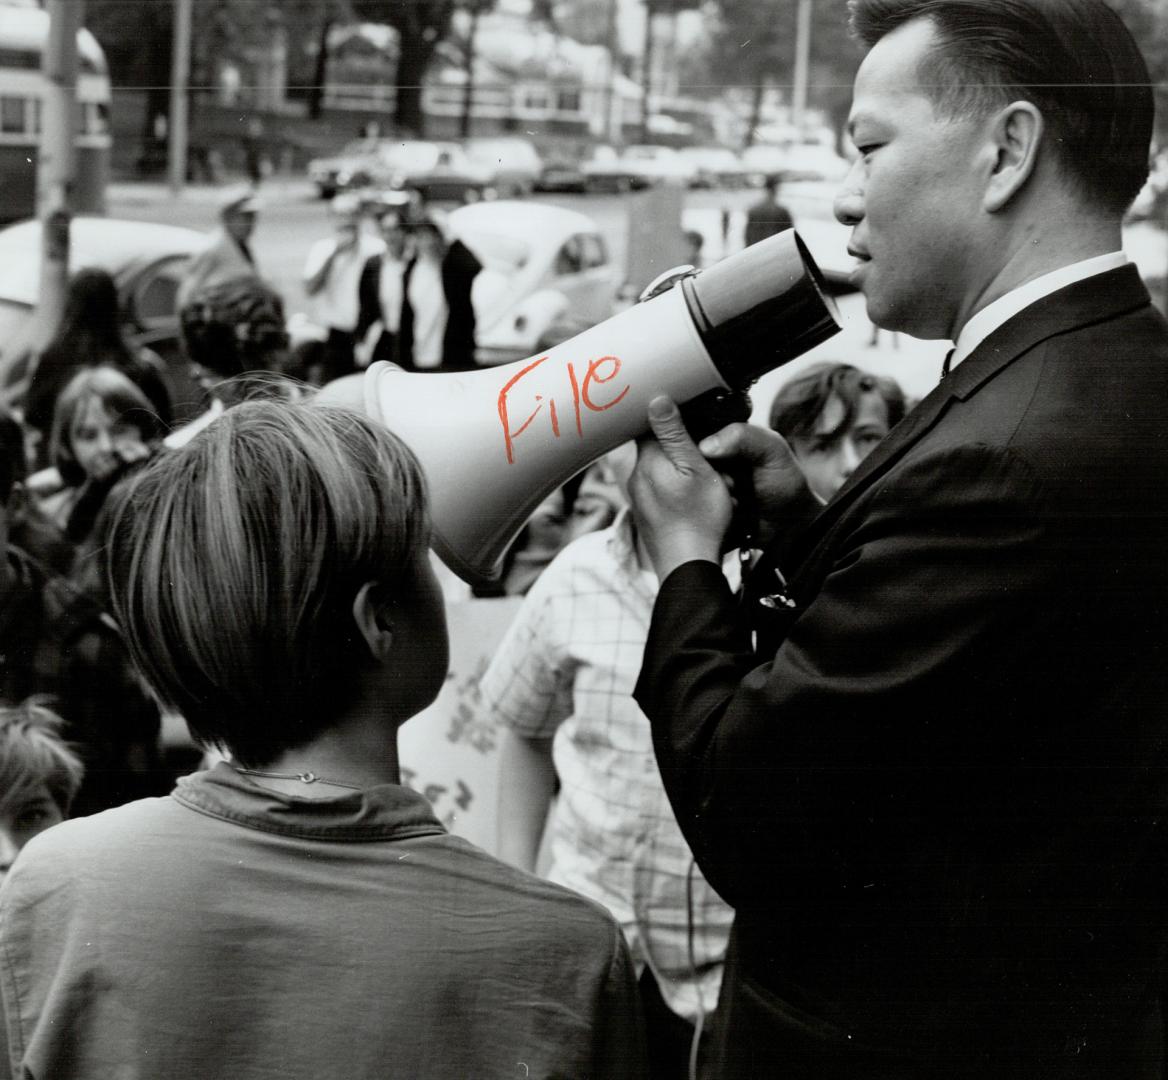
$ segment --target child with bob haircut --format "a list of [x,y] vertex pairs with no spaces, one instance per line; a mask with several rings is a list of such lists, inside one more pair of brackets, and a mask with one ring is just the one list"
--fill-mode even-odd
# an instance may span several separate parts
[[196,739],[223,748],[232,758],[179,781],[170,797],[141,801],[52,829],[25,848],[0,892],[0,992],[16,1075],[83,1077],[285,1078],[628,1077],[643,1075],[644,1047],[631,963],[618,927],[598,906],[513,869],[444,831],[423,796],[399,785],[397,728],[434,699],[446,675],[447,635],[442,599],[429,559],[425,489],[419,465],[401,441],[357,413],[329,406],[254,401],[234,406],[181,448],[156,457],[109,509],[108,576],[114,611],[141,671],[163,704],[184,715]]
[[163,433],[162,423],[144,393],[122,372],[106,365],[79,371],[62,389],[54,410],[49,442],[50,457],[59,477],[59,487],[49,489],[36,482],[33,486],[41,497],[41,509],[75,544],[87,540],[110,488],[132,468],[144,462],[153,453]]
[[0,706],[0,877],[6,875],[19,851],[35,836],[65,819],[83,778],[83,766],[79,757],[62,738],[63,719],[46,706],[50,699],[44,696],[34,696],[15,706]]

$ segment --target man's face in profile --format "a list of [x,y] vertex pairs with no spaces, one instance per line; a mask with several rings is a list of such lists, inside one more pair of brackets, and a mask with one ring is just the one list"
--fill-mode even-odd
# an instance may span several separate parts
[[970,287],[976,287],[976,271],[970,268],[977,245],[971,242],[984,223],[979,179],[987,170],[986,120],[977,117],[950,119],[936,111],[918,74],[919,64],[936,46],[935,32],[930,22],[920,18],[898,28],[876,43],[865,59],[856,77],[849,129],[859,155],[835,200],[836,217],[853,228],[848,249],[859,261],[852,280],[865,294],[869,317],[877,325],[927,338],[949,338]]

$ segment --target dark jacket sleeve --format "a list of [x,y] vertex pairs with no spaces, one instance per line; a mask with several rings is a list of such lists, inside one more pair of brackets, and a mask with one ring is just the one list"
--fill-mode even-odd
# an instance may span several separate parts
[[448,317],[444,340],[443,367],[456,370],[474,367],[476,325],[471,293],[474,279],[481,270],[481,264],[475,255],[460,241],[456,240],[451,243],[443,263],[442,271],[444,290],[448,308]]
[[362,341],[371,326],[381,318],[379,290],[380,286],[380,272],[382,257],[378,254],[369,257],[363,266],[358,285],[358,294],[359,314],[354,334],[356,341]]
[[657,599],[635,698],[651,721],[658,763],[679,822],[709,883],[735,908],[774,889],[777,864],[798,867],[788,878],[805,899],[851,885],[836,878],[864,865],[863,851],[914,843],[911,834],[945,820],[943,805],[968,795],[969,775],[947,773],[951,763],[969,764],[987,753],[985,717],[1015,715],[1025,704],[1007,698],[1025,675],[1009,647],[1027,622],[1041,635],[1040,599],[1053,569],[1039,556],[1036,481],[1026,464],[1003,452],[972,448],[935,454],[885,480],[861,513],[845,522],[819,579],[795,591],[800,610],[773,657],[752,657],[749,626],[715,565],[691,562],[675,570],[663,583]]

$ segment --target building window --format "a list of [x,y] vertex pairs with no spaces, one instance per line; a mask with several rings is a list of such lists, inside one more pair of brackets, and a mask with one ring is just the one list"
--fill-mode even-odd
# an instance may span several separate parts
[[551,97],[546,87],[530,86],[523,89],[521,99],[522,107],[531,110],[548,110],[551,106]]
[[556,93],[556,108],[562,112],[581,112],[581,93],[579,88],[570,87],[568,88],[559,88]]
[[26,129],[26,99],[20,97],[6,96],[0,96],[0,132],[7,134],[24,134]]

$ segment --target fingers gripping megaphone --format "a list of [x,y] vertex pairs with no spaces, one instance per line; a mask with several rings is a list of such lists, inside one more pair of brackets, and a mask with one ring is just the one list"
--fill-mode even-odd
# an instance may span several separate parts
[[385,362],[324,387],[318,399],[322,404],[363,402],[366,411],[400,437],[417,454],[429,482],[434,548],[445,563],[468,583],[481,584],[496,578],[503,554],[534,509],[560,485],[610,449],[647,431],[647,402],[661,393],[683,403],[711,390],[745,390],[762,374],[799,356],[841,329],[837,310],[806,247],[792,229],[744,249],[701,272],[679,278],[673,286],[542,353],[507,365],[457,373],[409,373]]

